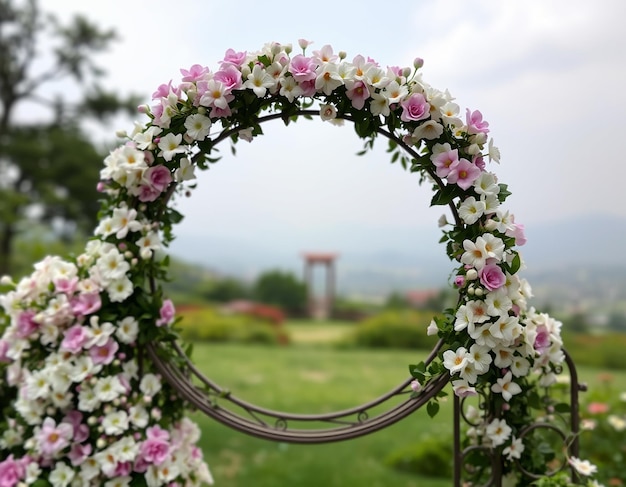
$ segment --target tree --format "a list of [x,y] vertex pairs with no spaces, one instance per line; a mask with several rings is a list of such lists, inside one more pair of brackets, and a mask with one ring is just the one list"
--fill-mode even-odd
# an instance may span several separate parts
[[[53,16],[42,14],[35,0],[0,0],[0,275],[10,272],[15,239],[24,227],[23,223],[35,217],[56,229],[62,237],[70,239],[77,228],[88,228],[95,222],[98,207],[96,185],[103,156],[80,128],[80,121],[87,115],[102,121],[120,110],[128,110],[136,105],[136,99],[131,96],[124,100],[100,88],[96,82],[104,73],[93,61],[94,55],[107,49],[116,34],[111,30],[103,31],[83,17],[77,16],[68,25],[61,25]],[[60,97],[50,100],[41,95],[41,86],[60,80],[75,80],[82,88],[82,99],[72,104]],[[15,116],[17,106],[25,101],[46,106],[50,120],[43,122],[19,122]],[[47,51],[41,49],[42,45],[48,47]],[[52,59],[45,65],[45,59]]]
[[264,303],[278,306],[288,313],[293,314],[302,314],[306,308],[307,298],[307,288],[305,284],[294,277],[292,273],[274,270],[263,273],[259,276],[254,286],[254,296],[256,300]]

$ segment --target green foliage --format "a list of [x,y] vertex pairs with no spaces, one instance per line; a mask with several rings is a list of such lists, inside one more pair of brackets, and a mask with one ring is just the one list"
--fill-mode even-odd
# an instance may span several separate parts
[[209,301],[214,302],[223,303],[239,299],[245,299],[249,298],[251,293],[247,285],[240,280],[235,278],[228,277],[215,280],[207,284],[205,288],[202,292],[202,296]]
[[209,308],[204,308],[199,310],[182,311],[183,318],[178,325],[182,339],[187,342],[207,341],[212,342],[229,342],[275,344],[280,342],[282,338],[278,330],[266,322],[243,315],[228,315]]
[[408,445],[393,451],[386,457],[385,464],[394,469],[410,473],[424,476],[446,478],[450,479],[452,475],[453,459],[452,437],[431,436],[421,439],[419,443]]
[[356,327],[353,338],[355,343],[360,346],[376,348],[399,348],[422,349],[432,349],[437,340],[437,336],[427,336],[426,329],[433,316],[429,313],[412,310],[392,310],[383,312],[363,321]]
[[301,314],[306,310],[307,296],[307,289],[305,284],[297,279],[292,273],[275,270],[271,270],[260,275],[254,285],[253,294],[255,300],[263,303],[277,306],[281,308],[286,312],[294,315]]
[[[62,238],[70,240],[77,229],[91,231],[95,222],[99,205],[96,189],[103,155],[80,128],[80,124],[85,117],[94,116],[100,120],[122,109],[127,111],[136,104],[133,96],[123,100],[99,88],[96,81],[103,73],[96,61],[96,54],[106,50],[115,36],[113,30],[102,30],[97,24],[79,16],[61,24],[53,15],[42,13],[36,0],[20,1],[0,0],[0,140],[0,264],[0,274],[16,272],[11,268],[15,249],[15,239],[19,237],[25,221],[32,223],[33,207],[42,213],[37,220],[50,225]],[[71,78],[80,84],[88,83],[92,86],[84,101],[70,106],[62,97],[47,100],[41,89],[47,82]],[[16,110],[24,100],[44,105],[50,111],[48,121],[23,124],[14,119]]]
[[564,344],[565,348],[572,357],[577,365],[585,365],[616,370],[626,370],[626,354],[623,353],[626,348],[626,334],[613,332],[594,335],[592,334],[575,334],[567,332],[563,334]]

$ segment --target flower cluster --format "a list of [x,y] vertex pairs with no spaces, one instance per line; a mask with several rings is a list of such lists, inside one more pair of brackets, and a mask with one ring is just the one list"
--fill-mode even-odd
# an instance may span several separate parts
[[[21,281],[2,299],[7,327],[0,343],[0,360],[6,361],[6,383],[18,390],[1,448],[12,453],[0,466],[8,486],[44,477],[55,486],[66,486],[79,477],[88,485],[124,485],[141,474],[148,485],[192,484],[211,479],[194,444],[197,436],[172,391],[149,368],[137,345],[151,339],[172,338],[173,305],[163,298],[159,281],[166,276],[167,262],[162,250],[172,239],[172,226],[183,217],[171,207],[171,199],[186,192],[195,170],[217,160],[211,152],[223,139],[251,141],[262,132],[261,123],[273,117],[288,123],[317,112],[322,120],[334,122],[349,120],[368,151],[379,134],[387,138],[392,159],[434,184],[433,205],[449,205],[454,221],[443,237],[449,257],[459,265],[454,282],[459,292],[458,306],[428,328],[441,336],[446,346],[440,359],[427,368],[414,367],[416,392],[427,379],[448,369],[457,396],[487,394],[493,398],[480,440],[510,459],[523,459],[524,443],[516,436],[521,420],[528,421],[528,401],[538,386],[549,386],[562,361],[560,323],[528,306],[530,286],[517,275],[522,263],[515,246],[524,245],[524,229],[502,206],[509,192],[486,167],[486,160],[499,162],[500,154],[489,137],[489,125],[478,110],[462,112],[449,92],[435,89],[421,79],[422,59],[415,59],[412,67],[383,67],[374,60],[358,55],[351,59],[327,45],[307,55],[308,41],[300,40],[301,53],[293,54],[291,46],[271,42],[255,53],[228,50],[216,71],[198,64],[181,70],[181,82],[163,84],[153,93],[153,103],[139,108],[150,119],[124,136],[127,140],[105,159],[98,189],[106,195],[95,237],[74,263],[50,257],[38,264],[33,275]],[[540,374],[537,381],[531,379],[531,371]]]

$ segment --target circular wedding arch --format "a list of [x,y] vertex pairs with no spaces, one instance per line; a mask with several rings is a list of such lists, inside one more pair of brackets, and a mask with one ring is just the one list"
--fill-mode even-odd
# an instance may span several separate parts
[[[350,61],[327,45],[307,55],[308,42],[300,40],[301,54],[294,54],[291,46],[272,43],[253,53],[228,50],[216,71],[200,65],[181,70],[182,82],[162,84],[153,95],[153,105],[140,107],[150,120],[137,126],[106,159],[98,187],[104,196],[95,235],[72,263],[51,256],[36,265],[33,275],[11,285],[14,290],[0,297],[5,331],[0,342],[0,367],[9,362],[8,384],[17,410],[29,419],[12,418],[5,424],[20,425],[31,437],[29,452],[19,450],[25,464],[42,457],[41,475],[70,476],[64,463],[50,473],[50,453],[61,455],[59,446],[42,448],[42,430],[54,432],[54,439],[64,435],[67,449],[74,426],[80,433],[66,459],[87,451],[108,459],[113,445],[126,441],[124,461],[95,472],[103,478],[131,473],[132,461],[141,460],[132,474],[166,478],[174,473],[160,471],[166,438],[175,437],[189,464],[175,466],[182,480],[190,479],[202,467],[189,421],[184,418],[184,402],[227,425],[254,436],[294,443],[316,443],[342,440],[373,432],[400,420],[425,404],[430,415],[437,414],[445,385],[451,383],[454,394],[455,485],[461,485],[461,464],[472,451],[487,451],[492,474],[486,485],[500,485],[502,475],[517,472],[527,478],[556,475],[567,467],[566,460],[556,472],[544,469],[553,455],[537,448],[536,430],[556,431],[565,444],[565,460],[578,454],[578,385],[574,366],[562,347],[560,322],[530,306],[531,286],[518,274],[523,264],[518,248],[525,243],[523,228],[503,206],[510,192],[487,167],[487,160],[499,162],[500,155],[479,110],[462,112],[448,91],[436,90],[421,78],[422,59],[416,58],[411,68],[384,67],[360,54]],[[439,220],[446,252],[455,266],[451,280],[458,297],[456,304],[435,317],[425,331],[440,338],[426,360],[409,366],[410,377],[384,395],[366,404],[334,413],[305,415],[273,411],[250,404],[203,376],[179,344],[175,306],[165,295],[161,283],[168,278],[169,260],[164,251],[174,237],[173,226],[182,219],[171,200],[193,188],[194,171],[217,161],[218,143],[249,141],[262,134],[262,124],[275,119],[290,124],[300,117],[319,118],[326,122],[350,121],[367,152],[380,137],[387,140],[389,157],[433,187],[431,205],[448,207],[453,221]],[[462,439],[460,421],[465,397],[479,397],[481,421],[472,426],[478,435]],[[571,371],[570,406],[565,407],[549,395],[549,387],[566,364]],[[28,385],[18,400],[18,389],[24,377]],[[536,414],[550,419],[534,425]],[[564,419],[557,429],[553,421]]]

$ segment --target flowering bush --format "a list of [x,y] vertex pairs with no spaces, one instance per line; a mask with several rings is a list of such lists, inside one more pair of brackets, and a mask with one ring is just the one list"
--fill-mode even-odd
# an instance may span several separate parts
[[597,383],[591,388],[581,409],[581,424],[583,444],[583,451],[590,460],[598,466],[598,478],[611,486],[621,486],[626,485],[626,470],[624,466],[626,462],[626,391],[619,392],[615,390],[613,377],[607,374],[598,377]]
[[[499,162],[500,155],[489,136],[489,125],[478,110],[462,112],[451,96],[426,84],[419,73],[423,61],[416,59],[412,68],[382,67],[375,61],[359,55],[350,60],[327,45],[307,55],[308,41],[301,40],[302,54],[292,55],[292,47],[273,43],[254,53],[227,51],[216,72],[198,64],[182,71],[182,82],[162,84],[154,93],[152,106],[141,107],[150,120],[140,125],[104,161],[99,188],[105,196],[95,234],[81,255],[70,261],[50,256],[35,266],[34,274],[8,286],[10,290],[1,297],[5,330],[0,344],[4,397],[10,398],[3,408],[0,487],[44,480],[53,485],[191,485],[211,480],[195,444],[198,436],[197,427],[183,416],[183,404],[153,370],[142,354],[142,345],[151,339],[166,345],[176,338],[174,305],[164,297],[159,282],[166,277],[168,261],[162,250],[173,239],[172,226],[182,218],[169,201],[187,191],[195,170],[216,161],[213,148],[224,139],[251,141],[261,133],[262,114],[290,123],[303,114],[319,113],[321,119],[335,123],[349,119],[369,150],[378,134],[388,137],[390,157],[434,185],[433,205],[449,205],[454,223],[442,222],[447,253],[458,266],[454,281],[459,293],[458,305],[431,324],[430,332],[443,338],[445,344],[440,361],[411,367],[416,392],[432,377],[448,370],[456,396],[482,395],[489,398],[487,414],[476,428],[476,441],[506,457],[505,473],[520,461],[533,470],[546,459],[519,435],[524,425],[531,420],[530,410],[539,400],[539,387],[550,386],[563,360],[559,322],[527,305],[531,287],[517,275],[523,263],[515,247],[525,243],[523,228],[502,206],[510,192],[486,167],[486,159]],[[437,410],[437,402],[429,404],[429,413]]]

